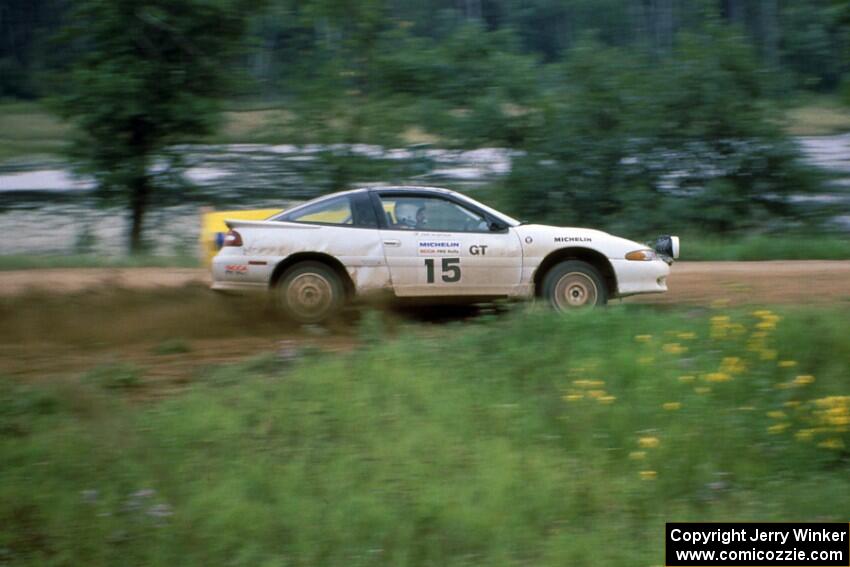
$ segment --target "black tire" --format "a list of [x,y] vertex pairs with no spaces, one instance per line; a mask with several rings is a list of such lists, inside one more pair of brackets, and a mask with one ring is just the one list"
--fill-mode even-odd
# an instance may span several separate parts
[[332,268],[323,263],[315,261],[303,261],[289,267],[279,279],[274,291],[276,304],[288,318],[299,323],[312,324],[329,320],[340,311],[345,302],[345,289],[340,277]]
[[555,265],[544,277],[542,287],[542,296],[554,309],[563,312],[606,305],[608,297],[608,291],[604,279],[598,269],[586,262],[575,260],[568,260]]

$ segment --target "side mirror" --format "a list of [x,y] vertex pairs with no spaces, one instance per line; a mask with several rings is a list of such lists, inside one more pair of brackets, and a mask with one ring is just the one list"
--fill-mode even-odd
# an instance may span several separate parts
[[496,220],[492,220],[489,224],[489,228],[490,232],[502,232],[507,230],[508,226],[504,223],[500,221]]

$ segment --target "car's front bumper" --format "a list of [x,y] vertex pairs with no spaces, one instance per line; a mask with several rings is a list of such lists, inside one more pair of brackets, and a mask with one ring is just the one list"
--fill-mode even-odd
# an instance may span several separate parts
[[661,259],[649,261],[634,261],[622,259],[610,259],[616,275],[618,286],[618,296],[623,297],[636,294],[655,293],[667,292],[667,278],[670,273],[670,266]]

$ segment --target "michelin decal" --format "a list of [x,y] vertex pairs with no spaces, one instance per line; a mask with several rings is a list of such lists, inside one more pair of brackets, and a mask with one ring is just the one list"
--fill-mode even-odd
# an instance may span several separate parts
[[418,252],[420,256],[451,255],[456,255],[460,254],[460,242],[449,240],[420,240],[418,243]]

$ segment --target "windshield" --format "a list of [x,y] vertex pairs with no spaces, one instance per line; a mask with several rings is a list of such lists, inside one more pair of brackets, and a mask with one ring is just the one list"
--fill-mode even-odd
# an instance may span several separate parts
[[519,226],[521,223],[517,220],[494,209],[486,205],[468,197],[466,195],[455,193],[455,195],[461,199],[482,209],[488,213],[512,227]]

